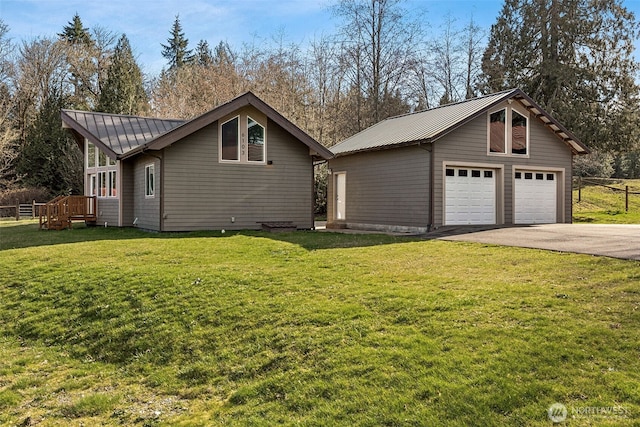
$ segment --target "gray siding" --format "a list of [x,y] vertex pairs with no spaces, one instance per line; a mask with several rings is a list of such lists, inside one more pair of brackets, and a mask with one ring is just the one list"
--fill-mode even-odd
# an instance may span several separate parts
[[119,226],[119,209],[120,203],[119,199],[113,198],[97,198],[97,209],[98,213],[97,220],[97,226],[104,226],[105,222],[108,223],[108,226]]
[[[407,227],[427,227],[429,223],[429,152],[423,147],[412,146],[408,147],[361,153],[336,158],[329,161],[329,166],[333,173],[346,171],[346,186],[345,223],[351,226],[355,224],[380,225],[391,225]],[[329,224],[337,224],[335,217],[335,184],[331,174],[328,181],[328,202],[327,211]]]
[[[487,116],[484,114],[447,135],[435,143],[434,166],[434,188],[435,218],[434,225],[443,225],[443,203],[444,199],[443,170],[443,161],[453,165],[457,163],[477,163],[504,166],[504,176],[498,178],[498,197],[499,201],[498,212],[504,212],[503,218],[505,224],[513,224],[513,166],[519,166],[529,167],[534,170],[538,168],[550,168],[565,169],[564,182],[559,182],[558,197],[562,194],[560,187],[564,186],[564,217],[559,217],[558,222],[571,222],[571,190],[572,156],[569,148],[535,117],[530,117],[529,123],[530,127],[529,132],[530,136],[529,157],[503,156],[487,155]],[[504,195],[501,201],[500,192]],[[558,208],[558,216],[562,212]]]
[[[260,229],[260,222],[279,221],[291,221],[299,228],[312,228],[312,181],[313,167],[308,148],[269,119],[266,131],[266,157],[274,164],[242,164],[220,163],[218,159],[218,122],[213,123],[164,150],[164,231],[180,231],[204,229]],[[252,118],[264,117],[258,111],[248,110]]]
[[[160,211],[161,189],[161,167],[160,160],[154,157],[146,155],[143,155],[136,158],[133,164],[132,170],[133,180],[133,218],[128,225],[132,223],[137,218],[136,225],[137,227],[148,230],[160,231]],[[154,164],[155,184],[155,192],[154,197],[147,198],[145,195],[145,167],[150,164]]]
[[121,214],[122,222],[119,226],[131,226],[134,219],[134,173],[133,164],[130,162],[124,162],[120,161],[121,184],[120,188],[121,200],[121,208],[122,212]]

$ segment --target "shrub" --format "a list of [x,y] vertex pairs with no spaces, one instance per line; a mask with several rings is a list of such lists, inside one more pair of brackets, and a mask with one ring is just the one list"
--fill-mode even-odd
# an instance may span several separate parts
[[43,188],[34,188],[19,188],[3,190],[0,190],[0,206],[5,206],[14,205],[18,203],[22,204],[31,203],[34,199],[38,202],[42,202],[50,200],[51,198],[49,191]]

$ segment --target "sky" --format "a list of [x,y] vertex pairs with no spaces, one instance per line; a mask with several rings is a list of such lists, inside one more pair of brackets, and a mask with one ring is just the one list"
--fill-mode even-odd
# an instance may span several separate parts
[[[243,43],[254,43],[269,42],[275,37],[283,34],[286,44],[296,43],[303,46],[313,40],[334,33],[338,22],[329,10],[332,0],[92,0],[0,0],[0,18],[9,28],[9,37],[16,41],[29,41],[42,36],[55,37],[77,12],[85,27],[92,28],[99,26],[118,34],[126,34],[140,65],[145,73],[155,75],[167,64],[161,53],[161,44],[166,43],[176,15],[178,15],[190,48],[194,48],[200,40],[206,40],[212,48],[222,41],[226,41],[235,49],[241,48]],[[425,21],[427,30],[436,35],[444,19],[448,15],[463,27],[473,16],[474,21],[488,32],[502,8],[502,0],[408,0],[404,6]],[[640,0],[623,0],[623,4],[640,18]],[[640,42],[636,49],[636,57],[640,59]]]

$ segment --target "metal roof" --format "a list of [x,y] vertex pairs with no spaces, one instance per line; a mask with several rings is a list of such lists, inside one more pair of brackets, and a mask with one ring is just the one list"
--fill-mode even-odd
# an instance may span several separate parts
[[92,142],[107,148],[116,156],[120,156],[158,137],[183,124],[185,120],[162,119],[133,116],[71,110],[62,110],[63,124],[66,128],[70,126]]
[[135,156],[146,150],[160,150],[174,143],[225,116],[241,108],[251,105],[263,113],[271,120],[280,126],[308,147],[312,156],[322,159],[328,159],[334,156],[332,152],[307,134],[251,92],[247,92],[242,95],[203,114],[189,121],[160,119],[70,110],[62,110],[62,117],[63,127],[70,128],[75,132],[78,143],[82,143],[81,136],[88,139],[99,146],[115,159],[124,159]]
[[577,154],[585,154],[590,151],[568,131],[518,88],[504,91],[443,106],[420,112],[389,118],[378,123],[331,147],[331,151],[337,156],[363,151],[371,151],[424,142],[433,142],[450,132],[482,114],[496,105],[508,99],[515,99],[519,101],[557,135]]

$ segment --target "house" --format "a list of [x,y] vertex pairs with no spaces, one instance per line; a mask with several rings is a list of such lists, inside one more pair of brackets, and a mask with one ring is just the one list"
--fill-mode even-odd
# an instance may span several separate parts
[[505,225],[509,224],[568,223],[572,221],[572,159],[574,155],[586,154],[590,151],[570,132],[519,89],[513,89],[420,112],[387,119],[331,147],[334,157],[329,160],[328,203],[328,227],[425,232],[443,226],[483,224]]
[[159,119],[70,110],[62,110],[62,126],[70,130],[84,155],[85,195],[97,197],[96,224],[108,226],[133,226],[156,231],[182,231],[218,229],[259,229],[265,224],[275,226],[281,224],[300,229],[311,229],[314,225],[314,162],[332,157],[332,153],[252,93],[248,92],[190,121]]

